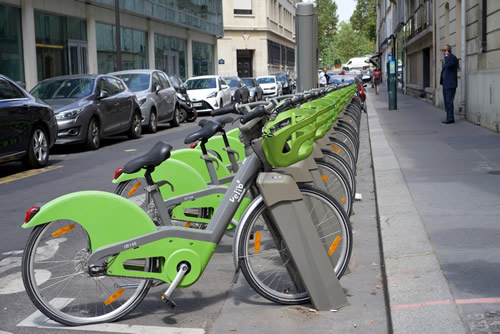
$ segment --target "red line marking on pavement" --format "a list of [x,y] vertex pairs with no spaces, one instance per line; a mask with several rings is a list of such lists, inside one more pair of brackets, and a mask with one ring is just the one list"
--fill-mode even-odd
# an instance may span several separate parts
[[405,278],[413,278],[416,276],[412,274],[408,274],[406,275],[392,276],[388,277],[388,280],[402,279]]
[[500,298],[478,298],[474,299],[459,299],[454,301],[452,300],[433,301],[429,302],[413,304],[408,304],[390,306],[392,310],[417,308],[429,306],[450,304],[454,303],[459,304],[469,304],[492,303],[500,303]]

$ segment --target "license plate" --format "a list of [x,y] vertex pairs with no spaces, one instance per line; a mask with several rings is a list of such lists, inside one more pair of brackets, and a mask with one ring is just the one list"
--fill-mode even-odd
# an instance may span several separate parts
[[193,106],[196,107],[201,107],[202,105],[202,103],[193,103]]

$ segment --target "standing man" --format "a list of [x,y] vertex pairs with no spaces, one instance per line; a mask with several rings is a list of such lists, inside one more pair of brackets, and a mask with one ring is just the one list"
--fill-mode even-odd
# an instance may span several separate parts
[[443,95],[446,113],[447,115],[445,121],[442,121],[443,124],[449,124],[454,123],[454,104],[453,104],[457,86],[457,80],[458,60],[456,56],[452,54],[451,47],[450,45],[445,45],[441,50],[444,56],[444,62],[443,67],[441,72],[440,83],[443,87]]
[[327,75],[327,69],[325,68],[323,68],[323,71],[319,73],[319,78],[318,76],[319,83],[319,87],[326,87],[328,85],[329,75]]

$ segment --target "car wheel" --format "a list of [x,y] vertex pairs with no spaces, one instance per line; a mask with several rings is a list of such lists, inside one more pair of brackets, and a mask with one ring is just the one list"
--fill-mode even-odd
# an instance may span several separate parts
[[194,108],[191,113],[189,113],[186,120],[188,121],[186,122],[192,122],[196,121],[198,114],[197,116],[197,112]]
[[223,107],[224,105],[223,104],[223,100],[221,99],[219,104],[219,108]]
[[100,128],[99,124],[96,118],[93,117],[90,121],[89,124],[87,131],[86,147],[90,150],[97,150],[100,146],[100,138],[101,140]]
[[147,128],[148,132],[153,133],[155,133],[157,130],[158,120],[155,109],[151,109],[149,123]]
[[131,124],[128,135],[129,138],[133,139],[137,139],[141,137],[142,131],[141,114],[139,111],[135,111],[133,116]]
[[179,123],[184,123],[186,121],[187,117],[187,113],[185,109],[181,107],[179,109]]
[[178,127],[180,123],[179,114],[179,107],[177,104],[174,109],[174,113],[173,118],[170,122],[171,127]]
[[35,125],[31,134],[28,147],[27,152],[21,161],[26,167],[33,168],[39,168],[44,167],[47,163],[49,159],[49,149],[48,138],[47,133],[41,126]]

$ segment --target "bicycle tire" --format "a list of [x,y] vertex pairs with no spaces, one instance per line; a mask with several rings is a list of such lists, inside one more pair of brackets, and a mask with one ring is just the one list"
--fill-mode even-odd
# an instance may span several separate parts
[[317,161],[325,161],[333,165],[339,169],[346,178],[348,182],[350,188],[353,195],[354,196],[356,189],[356,183],[355,176],[353,171],[345,160],[337,154],[329,151],[323,152],[323,159],[314,159]]
[[325,184],[325,188],[326,192],[330,195],[341,205],[348,216],[350,216],[352,211],[352,203],[353,195],[346,177],[341,171],[332,164],[326,161],[318,161],[316,162],[318,169]]
[[338,127],[336,127],[333,135],[330,136],[334,138],[345,144],[348,148],[353,156],[357,164],[358,155],[358,152],[357,141],[355,141],[349,133],[343,129]]
[[[76,222],[65,220],[58,220],[35,227],[30,235],[22,260],[22,277],[27,294],[36,307],[49,318],[55,321],[68,326],[74,326],[116,321],[130,312],[141,302],[148,292],[152,283],[152,279],[140,279],[109,276],[104,272],[99,277],[90,277],[86,261],[91,249],[87,233],[83,227]],[[145,271],[153,271],[153,259],[142,259],[141,263],[137,260],[133,265],[142,265]],[[60,236],[56,235],[63,229],[69,226],[70,230]]]
[[[307,303],[310,299],[298,274],[292,277],[284,266],[295,266],[289,254],[285,242],[275,227],[264,218],[267,208],[261,196],[253,201],[260,201],[249,206],[252,210],[241,223],[242,227],[241,232],[237,237],[235,246],[238,251],[238,265],[250,286],[258,293],[265,298],[276,303],[288,305]],[[335,271],[337,278],[341,278],[348,265],[352,250],[352,231],[347,216],[339,204],[330,196],[321,190],[305,185],[298,185],[308,209],[314,208],[323,210],[329,219],[315,223],[322,242],[328,253],[333,241],[339,236],[341,241],[332,256],[336,257]],[[256,251],[256,238],[259,242],[259,251]],[[269,277],[272,274],[272,280],[265,279]],[[270,235],[274,233],[274,238]],[[318,214],[319,210],[314,212]]]
[[340,156],[345,160],[353,171],[357,170],[356,169],[356,161],[354,157],[349,149],[345,144],[333,137],[329,137],[331,149],[322,149],[323,152],[331,152]]

